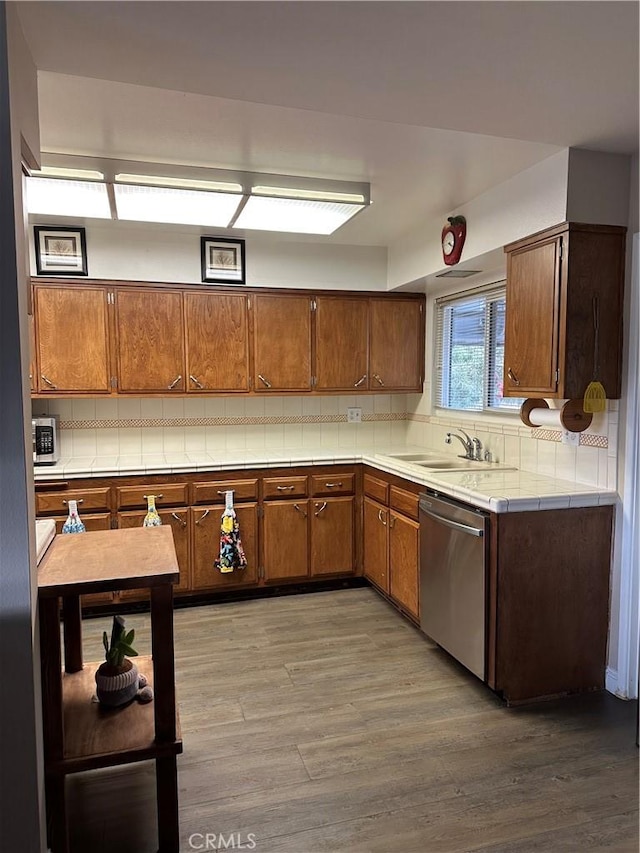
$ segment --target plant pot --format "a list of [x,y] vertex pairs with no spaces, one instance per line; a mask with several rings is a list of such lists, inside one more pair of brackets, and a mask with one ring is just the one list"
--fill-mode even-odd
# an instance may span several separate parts
[[127,658],[121,667],[113,666],[105,662],[97,670],[95,676],[98,700],[103,705],[110,708],[119,707],[128,703],[135,698],[138,691],[139,679],[139,673],[137,667]]

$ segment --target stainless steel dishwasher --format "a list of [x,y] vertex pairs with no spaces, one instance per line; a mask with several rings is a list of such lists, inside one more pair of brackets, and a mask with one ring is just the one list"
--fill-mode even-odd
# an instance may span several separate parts
[[483,681],[486,677],[486,582],[488,515],[435,492],[420,495],[420,599],[422,631]]

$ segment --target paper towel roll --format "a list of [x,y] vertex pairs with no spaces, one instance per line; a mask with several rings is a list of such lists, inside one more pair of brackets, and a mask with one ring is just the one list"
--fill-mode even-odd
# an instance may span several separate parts
[[543,426],[551,427],[556,429],[563,428],[573,432],[582,432],[590,426],[592,419],[592,414],[583,412],[583,400],[569,400],[565,402],[561,409],[550,409],[546,400],[530,398],[524,401],[521,407],[520,414],[521,420],[528,426],[533,428]]
[[537,408],[533,408],[529,414],[529,419],[532,425],[537,426],[544,426],[561,427],[561,409]]

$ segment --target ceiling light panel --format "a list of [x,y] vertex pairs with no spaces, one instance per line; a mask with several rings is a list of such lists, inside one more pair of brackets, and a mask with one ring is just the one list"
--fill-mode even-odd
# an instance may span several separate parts
[[27,179],[27,208],[29,213],[33,214],[110,219],[111,213],[106,184],[74,180],[65,180],[34,177]]
[[128,220],[222,227],[227,227],[240,203],[242,196],[238,194],[200,191],[149,186],[135,186],[124,184],[114,184],[115,197],[118,220]]
[[157,176],[137,174],[129,174],[124,173],[115,175],[115,181],[132,184],[145,185],[161,186],[181,188],[189,188],[199,190],[206,190],[222,192],[237,193],[241,192],[243,188],[241,184],[237,183],[208,181],[188,178],[179,178],[164,176]]
[[321,191],[313,189],[303,189],[282,187],[266,186],[255,186],[251,188],[251,193],[258,196],[265,196],[323,201],[330,201],[348,203],[365,204],[366,200],[362,194],[346,193],[335,191]]
[[234,224],[233,228],[328,235],[333,233],[359,211],[363,209],[365,205],[295,199],[288,199],[251,196]]

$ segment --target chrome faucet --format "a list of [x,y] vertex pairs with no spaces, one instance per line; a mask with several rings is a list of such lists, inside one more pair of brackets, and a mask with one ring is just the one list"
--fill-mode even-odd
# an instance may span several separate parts
[[482,453],[483,447],[482,443],[480,439],[476,437],[472,439],[474,451],[474,459],[481,462],[483,458]]
[[451,439],[454,438],[458,439],[462,444],[465,450],[465,454],[459,454],[461,458],[465,458],[471,460],[475,460],[474,452],[475,448],[474,441],[464,430],[460,429],[459,432],[463,434],[461,435],[456,432],[447,432],[444,443],[451,444]]

